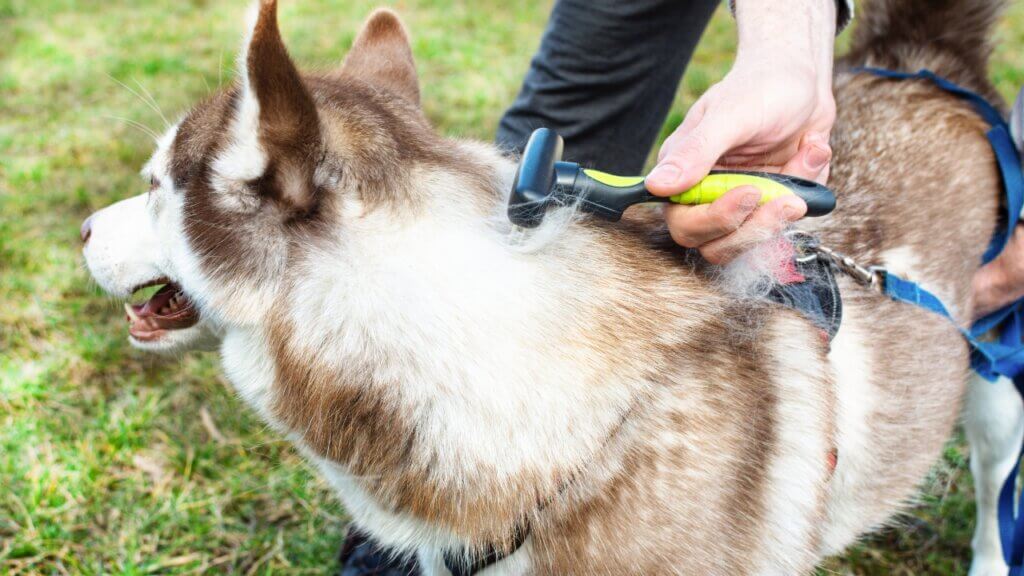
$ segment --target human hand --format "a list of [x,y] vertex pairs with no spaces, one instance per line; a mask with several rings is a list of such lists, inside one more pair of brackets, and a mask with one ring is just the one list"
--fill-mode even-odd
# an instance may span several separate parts
[[1024,231],[1018,226],[1000,255],[975,273],[972,282],[972,291],[974,299],[974,318],[980,318],[1024,296]]
[[[835,16],[833,0],[780,0],[776,2],[739,2],[737,16],[740,27],[740,49],[732,71],[694,104],[680,127],[662,144],[657,165],[645,182],[653,194],[666,196],[679,193],[695,185],[715,166],[781,172],[824,183],[828,176],[831,151],[828,141],[836,111],[831,89],[832,51]],[[741,187],[730,191],[711,204],[695,206],[668,205],[664,214],[674,241],[686,247],[699,248],[705,258],[714,263],[724,263],[763,239],[774,236],[783,226],[804,216],[806,204],[795,196],[782,197],[759,207],[760,192],[754,187]],[[755,19],[756,25],[744,26],[749,19]],[[817,30],[808,39],[807,30]]]

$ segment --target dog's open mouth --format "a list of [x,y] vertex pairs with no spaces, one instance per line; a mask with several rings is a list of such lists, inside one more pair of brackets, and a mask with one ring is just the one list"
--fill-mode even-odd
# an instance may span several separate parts
[[136,287],[133,292],[149,287],[164,284],[148,300],[140,304],[125,303],[130,336],[138,341],[149,342],[158,340],[170,331],[184,329],[195,325],[199,319],[198,310],[179,285],[166,279],[159,279]]

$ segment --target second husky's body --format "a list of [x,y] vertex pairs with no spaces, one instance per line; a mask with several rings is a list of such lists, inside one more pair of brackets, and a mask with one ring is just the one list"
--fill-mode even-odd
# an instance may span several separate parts
[[[156,349],[185,346],[206,328],[222,334],[223,367],[242,397],[301,448],[336,487],[355,523],[385,544],[417,552],[427,573],[445,573],[442,554],[467,555],[493,546],[511,553],[487,574],[801,574],[887,520],[912,496],[952,430],[968,374],[967,347],[948,321],[841,279],[845,320],[830,348],[813,324],[792,310],[729,294],[706,267],[672,244],[656,221],[639,213],[618,224],[553,218],[522,245],[511,244],[501,215],[514,165],[490,147],[440,138],[419,111],[418,84],[403,29],[390,12],[372,17],[338,73],[300,77],[280,42],[272,2],[263,2],[244,55],[241,84],[202,103],[166,135],[146,170],[155,185],[149,197],[128,200],[94,215],[85,256],[100,285],[122,296],[162,276],[197,313],[181,316],[176,298],[166,314],[139,307],[130,313],[135,344]],[[840,73],[835,84],[839,116],[833,136],[836,213],[801,226],[835,249],[922,283],[942,297],[961,324],[971,316],[970,281],[997,220],[999,180],[982,121],[963,103],[924,82],[895,83],[863,74]],[[930,67],[988,95],[992,90],[975,65],[984,61],[993,6],[979,0],[959,0],[959,21],[944,23],[942,10],[909,12],[883,1],[868,9],[851,61],[909,69]],[[959,41],[927,48],[912,31],[945,27],[959,30]]]

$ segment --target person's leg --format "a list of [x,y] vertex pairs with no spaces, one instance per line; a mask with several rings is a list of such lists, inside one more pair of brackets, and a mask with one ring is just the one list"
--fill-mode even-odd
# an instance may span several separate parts
[[532,130],[541,127],[551,127],[565,138],[565,159],[621,174],[636,174],[640,172],[669,110],[680,80],[698,42],[719,0],[558,0],[552,12],[539,49],[532,61],[519,95],[501,120],[496,141],[505,148],[521,151]]

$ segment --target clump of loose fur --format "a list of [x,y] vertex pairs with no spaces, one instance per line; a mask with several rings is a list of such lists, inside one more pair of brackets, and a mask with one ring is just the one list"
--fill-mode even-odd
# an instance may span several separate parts
[[510,248],[517,252],[528,254],[539,252],[556,241],[568,230],[573,223],[583,216],[578,208],[578,204],[574,204],[552,209],[547,212],[541,225],[534,229],[528,229],[512,225],[504,214],[500,216],[505,220],[499,229],[507,232],[507,241]]
[[[716,283],[727,293],[738,299],[771,302],[775,302],[771,295],[774,290],[781,286],[793,283],[826,284],[832,281],[814,267],[798,271],[794,264],[795,247],[784,231],[757,244],[727,264],[717,269]],[[814,310],[820,307],[814,296],[808,296],[806,291],[792,291],[787,292],[787,297],[798,311]],[[816,323],[824,319],[808,316],[809,320]],[[823,330],[830,326],[820,325]]]

